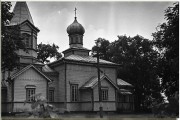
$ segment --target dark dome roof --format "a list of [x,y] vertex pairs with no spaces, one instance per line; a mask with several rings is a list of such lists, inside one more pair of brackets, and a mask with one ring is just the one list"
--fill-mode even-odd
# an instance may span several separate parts
[[78,22],[76,19],[76,17],[74,21],[71,25],[70,24],[67,28],[67,33],[70,35],[74,34],[78,34],[83,35],[85,32],[85,30],[83,26],[79,23]]

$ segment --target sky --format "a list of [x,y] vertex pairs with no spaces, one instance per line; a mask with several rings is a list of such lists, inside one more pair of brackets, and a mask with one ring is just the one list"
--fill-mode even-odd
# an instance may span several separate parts
[[[150,40],[154,39],[153,38],[151,33],[156,32],[156,27],[160,24],[166,21],[164,15],[164,10],[173,5],[174,2],[169,1],[149,2],[145,1],[137,2],[126,2],[118,1],[112,2],[108,1],[104,2],[97,1],[91,2],[83,1],[79,2],[77,1],[71,2],[53,1],[55,2],[41,1],[26,1],[29,8],[31,15],[33,19],[34,25],[40,29],[40,31],[37,38],[38,44],[42,42],[43,43],[55,44],[59,46],[59,53],[69,48],[69,39],[68,35],[66,31],[67,27],[74,21],[75,14],[74,9],[77,8],[77,21],[85,28],[85,33],[83,39],[83,47],[90,49],[95,45],[95,40],[100,37],[110,41],[111,42],[117,40],[117,35],[124,35],[133,37],[138,34]],[[15,2],[12,2],[12,11],[15,4]]]

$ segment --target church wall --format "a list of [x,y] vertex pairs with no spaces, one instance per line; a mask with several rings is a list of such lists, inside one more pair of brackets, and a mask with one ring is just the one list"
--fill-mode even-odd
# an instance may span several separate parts
[[31,56],[36,57],[37,57],[37,53],[33,50],[28,50],[28,53],[25,51],[21,49],[18,49],[20,50],[16,51],[17,54],[22,56],[26,56],[33,57]]
[[[92,111],[91,103],[83,103],[83,101],[79,101],[78,103],[72,103],[70,99],[71,95],[70,94],[70,85],[73,84],[78,84],[78,88],[79,88],[92,77],[95,76],[97,76],[97,68],[93,66],[78,65],[72,64],[68,64],[67,67],[67,84],[66,82],[67,88],[67,102],[69,103],[68,106],[68,110],[73,111],[79,111],[84,110],[89,111],[91,109]],[[114,68],[107,68],[101,67],[101,70],[105,72],[108,77],[115,83],[116,83],[116,69]],[[116,109],[115,104],[115,91],[113,87],[111,92],[111,87],[110,90],[109,95],[113,94],[111,95],[113,96],[109,96],[109,102],[110,100],[112,105],[106,104],[107,107],[105,108],[111,111],[114,111]],[[82,98],[86,100],[88,97],[88,96],[89,95],[85,96]],[[78,107],[78,104],[81,103],[81,107]],[[89,97],[89,101],[90,99],[91,101],[91,97]],[[79,98],[81,96],[80,94]],[[88,105],[89,107],[89,108],[87,107]]]
[[[101,104],[104,104],[102,105],[103,107],[103,111],[116,111],[116,103],[114,102],[109,101],[105,101]],[[94,102],[94,111],[99,111],[99,102]]]
[[[78,84],[78,87],[80,87],[92,77],[95,76],[97,76],[97,68],[92,66],[88,66],[78,65],[68,64],[67,67],[67,99],[68,97],[67,101],[70,102],[70,84]],[[102,72],[103,70],[107,76],[115,83],[116,83],[116,69],[114,68],[101,68]]]
[[[116,109],[116,104],[115,100],[116,102],[115,97],[115,89],[112,85],[112,84],[105,80],[102,80],[101,82],[101,86],[104,87],[108,87],[108,101],[103,101],[103,110],[106,111],[115,111]],[[99,101],[98,86],[95,86],[94,91],[94,101],[96,101],[94,104],[94,111],[98,111],[99,109],[99,104],[98,100]]]
[[67,67],[67,101],[70,102],[71,102],[70,99],[70,84],[78,84],[78,87],[80,87],[93,76],[96,76],[97,72],[96,69],[90,66],[86,66],[78,65],[68,64]]
[[58,102],[59,100],[59,87],[58,83],[59,85],[58,77],[60,76],[56,75],[50,75],[45,73],[45,75],[46,75],[52,80],[54,81],[51,83],[49,83],[49,87],[55,88],[54,89],[54,102]]
[[21,30],[22,32],[31,33],[32,29],[26,24],[22,24],[24,25],[21,25]]
[[71,103],[68,103],[67,106],[68,111],[80,111],[81,109],[81,103],[75,102]]
[[65,64],[58,66],[53,69],[55,70],[59,73],[58,82],[58,87],[59,85],[58,91],[58,95],[56,97],[58,98],[58,102],[65,102]]
[[26,71],[16,78],[14,82],[14,102],[24,102],[22,101],[26,100],[26,90],[25,86],[28,85],[34,85],[36,86],[35,91],[36,94],[41,93],[42,93],[42,97],[43,95],[46,99],[47,93],[47,80],[36,72],[33,68],[30,68],[30,69]]
[[[109,81],[103,80],[101,82],[101,86],[104,87],[108,87],[108,101],[115,101],[115,90],[114,86],[110,85],[112,84],[108,82]],[[94,101],[99,101],[98,87],[99,86],[95,86],[94,91]]]
[[108,68],[102,67],[104,68],[100,68],[105,74],[106,75],[116,84],[117,84],[117,78],[116,69],[114,68],[110,68],[106,67]]
[[91,101],[92,97],[91,99],[91,94],[92,94],[90,90],[82,90],[80,93],[80,101],[83,101],[81,102],[86,101]]
[[92,99],[92,90],[81,90],[80,93],[81,108],[81,111],[92,111],[93,104]]

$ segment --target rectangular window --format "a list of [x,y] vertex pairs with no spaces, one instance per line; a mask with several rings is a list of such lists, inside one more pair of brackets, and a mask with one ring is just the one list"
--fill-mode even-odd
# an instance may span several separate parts
[[108,99],[108,89],[102,89],[101,92],[102,99],[103,101],[107,101]]
[[54,102],[54,90],[49,90],[49,102]]
[[35,94],[35,88],[27,88],[26,91],[26,100],[29,100],[27,101],[31,102],[35,100],[35,97],[30,97]]
[[72,84],[71,87],[71,101],[74,102],[78,101],[78,85],[76,84]]

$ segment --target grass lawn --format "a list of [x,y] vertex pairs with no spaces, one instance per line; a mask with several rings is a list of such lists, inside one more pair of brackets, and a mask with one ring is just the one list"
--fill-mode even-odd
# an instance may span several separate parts
[[[103,119],[104,120],[176,120],[176,118],[157,118],[155,117],[151,114],[126,114],[110,113],[105,113],[104,112],[102,120]],[[63,114],[59,115],[59,117],[54,120],[79,120],[83,119],[88,120],[92,120],[96,119],[97,120],[102,118],[100,118],[98,113],[71,113],[67,114]],[[13,119],[22,120],[27,119],[25,116],[6,116],[2,117],[2,120],[15,120]],[[32,118],[34,120],[35,120],[40,118]],[[31,120],[31,118],[30,118],[29,117],[28,120]],[[44,119],[47,120],[49,119]]]

